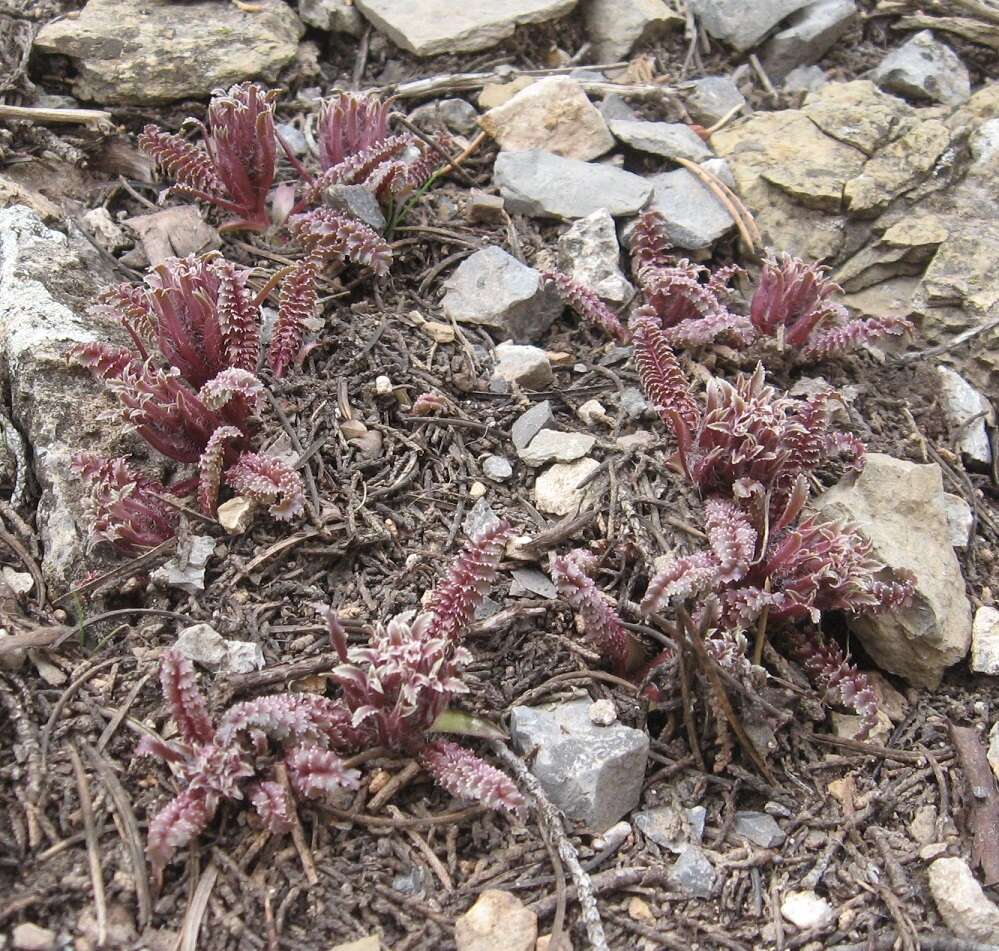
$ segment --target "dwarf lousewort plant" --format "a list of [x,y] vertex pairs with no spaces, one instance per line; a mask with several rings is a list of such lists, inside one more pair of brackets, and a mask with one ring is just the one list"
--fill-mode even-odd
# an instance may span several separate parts
[[359,153],[365,153],[388,137],[389,104],[380,101],[374,96],[344,92],[321,102],[316,127],[316,140],[319,164],[324,172],[339,165]]
[[862,468],[864,446],[853,436],[830,429],[828,402],[833,394],[824,392],[803,401],[788,397],[766,384],[762,365],[750,376],[740,375],[734,384],[717,377],[709,381],[704,408],[698,403],[661,328],[650,318],[641,318],[633,324],[634,359],[645,393],[672,434],[677,446],[676,462],[694,486],[704,493],[718,492],[725,495],[769,497],[772,507],[782,507],[801,473],[810,472],[826,461],[845,454],[853,468]]
[[766,258],[761,271],[759,283],[750,303],[750,318],[754,327],[762,337],[777,338],[781,346],[798,352],[804,361],[818,360],[893,336],[903,336],[914,329],[909,321],[899,318],[853,319],[843,305],[831,299],[842,289],[828,278],[828,268],[783,254]]
[[[690,603],[694,624],[712,622],[704,644],[727,644],[727,653],[764,614],[768,623],[796,631],[797,643],[811,636],[819,646],[804,654],[806,670],[831,699],[860,711],[866,728],[873,722],[866,680],[841,659],[836,667],[816,628],[823,612],[877,612],[899,608],[911,598],[914,579],[901,573],[894,575],[873,555],[871,543],[854,527],[805,512],[809,478],[819,466],[844,454],[853,468],[862,467],[864,447],[855,437],[831,429],[829,406],[831,391],[796,401],[766,384],[762,366],[732,383],[711,377],[703,405],[694,395],[659,321],[645,314],[632,321],[634,360],[646,394],[672,434],[678,448],[672,460],[704,498],[705,550],[670,559],[650,578],[640,609],[647,616]],[[608,661],[621,671],[623,628],[615,610],[585,574],[592,557],[582,550],[554,560],[552,576],[561,594],[580,615],[588,634]]]
[[179,735],[178,741],[165,742],[157,737],[142,736],[135,752],[156,757],[171,765],[182,790],[148,822],[147,852],[158,879],[176,851],[191,842],[208,827],[222,801],[251,801],[266,826],[275,833],[288,831],[293,806],[282,785],[270,777],[273,762],[284,763],[293,793],[308,798],[319,798],[341,787],[355,788],[359,774],[344,767],[340,757],[330,750],[331,738],[343,724],[343,710],[331,700],[315,695],[275,695],[235,704],[214,727],[208,715],[206,700],[197,688],[192,663],[174,647],[163,655],[161,666],[161,687]]
[[177,849],[196,839],[207,827],[222,802],[250,800],[266,826],[274,832],[287,831],[293,806],[281,785],[269,777],[274,763],[284,763],[294,795],[319,799],[340,787],[356,787],[359,773],[345,768],[339,754],[383,746],[415,756],[446,792],[515,814],[524,809],[525,801],[510,778],[455,742],[431,738],[435,723],[454,697],[468,692],[460,671],[471,657],[459,641],[495,576],[511,528],[498,520],[470,539],[432,598],[430,611],[393,618],[387,625],[377,627],[366,647],[350,648],[341,623],[330,613],[330,638],[342,662],[330,674],[342,693],[336,700],[312,694],[270,695],[236,704],[213,727],[189,660],[174,647],[164,654],[161,666],[161,688],[180,737],[175,743],[148,736],[141,738],[136,753],[155,756],[170,764],[183,788],[149,823],[147,851],[158,877]]
[[[197,503],[202,512],[214,514],[223,473],[251,451],[265,394],[263,382],[256,375],[259,353],[260,306],[246,288],[246,274],[215,252],[204,256],[168,260],[156,268],[141,288],[122,284],[101,296],[100,310],[118,320],[133,342],[135,351],[96,342],[78,347],[76,359],[105,382],[120,404],[120,420],[165,457],[198,467],[198,478],[167,490],[183,497],[197,483]],[[280,459],[250,454],[257,478],[240,480],[246,495],[284,519],[302,510],[304,491],[299,475]],[[90,507],[100,515],[99,524],[112,523],[124,511],[120,504],[109,505],[106,474],[112,470],[88,465],[78,470],[90,487]],[[284,327],[309,315],[309,300],[314,301],[314,289],[300,287],[285,277],[277,324]],[[281,372],[291,360],[301,342],[287,341],[287,334],[271,344],[270,356]],[[102,529],[94,538],[107,539],[116,533]],[[122,470],[123,460],[106,460]]]
[[[731,265],[713,270],[673,256],[663,217],[650,210],[641,215],[630,236],[631,270],[639,291],[633,304],[629,326],[633,329],[638,321],[649,320],[661,329],[663,340],[673,348],[697,348],[721,339],[740,351],[760,342],[776,343],[779,349],[789,351],[802,361],[815,361],[891,337],[899,337],[912,331],[911,322],[897,318],[854,319],[843,305],[831,299],[842,290],[828,278],[828,268],[785,255],[766,257],[746,316],[733,309],[731,281],[742,269]],[[625,337],[618,317],[589,290],[565,276],[546,273],[546,277],[557,288],[566,304],[586,319],[597,324],[619,339]]]
[[147,125],[139,138],[139,146],[174,182],[173,191],[217,207],[232,216],[220,230],[265,231],[270,224],[266,202],[275,176],[276,146],[272,106],[277,91],[265,92],[253,82],[234,85],[228,92],[217,92],[210,101],[207,125],[195,120],[189,120],[202,132],[204,147],[196,146],[179,135],[164,132],[153,125]]

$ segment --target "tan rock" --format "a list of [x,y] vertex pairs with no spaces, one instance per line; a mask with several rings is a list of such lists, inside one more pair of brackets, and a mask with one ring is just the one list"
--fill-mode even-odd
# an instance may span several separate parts
[[880,213],[891,201],[923,180],[931,171],[950,144],[951,136],[943,121],[929,120],[917,125],[904,135],[877,152],[866,164],[861,174],[846,183],[843,195],[851,214],[860,217],[873,217]]
[[543,513],[561,516],[576,512],[592,504],[593,494],[589,486],[580,489],[578,484],[600,466],[598,462],[587,457],[568,463],[557,463],[537,477],[535,484],[535,502],[538,509]]
[[40,29],[34,45],[37,51],[67,55],[78,68],[72,91],[78,98],[108,104],[162,103],[179,99],[207,97],[214,89],[249,79],[276,80],[279,70],[294,59],[304,27],[292,10],[283,0],[261,0],[245,10],[202,0],[186,4],[180,17],[175,6],[141,0],[90,0],[77,17],[54,20]]
[[844,242],[845,219],[836,213],[840,211],[842,190],[848,180],[861,172],[865,159],[864,152],[824,135],[809,118],[798,110],[758,114],[713,134],[710,144],[719,155],[727,159],[740,195],[754,214],[766,244],[782,251],[818,260],[835,257]]
[[40,193],[27,188],[5,176],[0,176],[0,208],[4,208],[14,205],[25,205],[33,211],[44,221],[48,223],[58,221],[61,217],[60,209],[51,201]]
[[521,75],[506,83],[489,83],[485,85],[480,93],[477,101],[480,108],[484,110],[489,110],[503,104],[536,81],[534,77]]
[[536,914],[528,910],[512,893],[500,890],[490,889],[482,893],[471,908],[455,921],[455,942],[459,951],[534,951],[538,936]]
[[603,118],[576,80],[563,76],[554,76],[539,80],[518,93],[505,103],[490,110],[480,117],[478,124],[507,151],[524,151],[537,148],[569,158],[589,160],[604,154],[614,146],[614,140]]
[[876,664],[918,686],[937,687],[945,669],[963,659],[970,645],[972,617],[961,570],[950,543],[943,492],[942,473],[937,465],[919,465],[871,452],[860,476],[850,476],[818,498],[816,505],[826,516],[855,522],[873,544],[873,554],[893,570],[908,570],[916,576],[915,594],[910,606],[896,611],[852,616],[847,620]]
[[939,912],[949,930],[959,938],[992,944],[999,943],[999,909],[986,895],[965,861],[957,857],[938,858],[929,866],[929,883],[931,892]]
[[903,122],[915,115],[915,110],[904,101],[881,91],[875,84],[866,79],[843,83],[829,83],[808,96],[802,109],[805,115],[829,136],[862,151],[869,156],[898,136]]

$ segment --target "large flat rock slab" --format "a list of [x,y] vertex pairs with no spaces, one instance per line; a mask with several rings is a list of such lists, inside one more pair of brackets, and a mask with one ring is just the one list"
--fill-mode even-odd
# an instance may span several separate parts
[[355,5],[366,18],[398,46],[419,56],[429,56],[451,52],[468,52],[490,48],[512,35],[516,26],[542,22],[561,17],[571,12],[578,0],[464,0],[460,4],[447,0],[356,0]]
[[0,210],[0,384],[10,392],[11,418],[30,446],[33,471],[41,491],[37,517],[44,555],[42,567],[51,585],[62,590],[69,586],[83,565],[86,529],[79,500],[82,489],[79,478],[69,471],[70,459],[81,450],[114,455],[126,454],[134,445],[134,438],[125,436],[124,427],[110,425],[102,419],[116,407],[105,387],[82,368],[71,363],[70,354],[76,345],[110,338],[114,331],[85,310],[113,277],[88,243],[78,236],[70,237],[46,227],[35,213],[22,205]]
[[304,26],[284,0],[260,0],[247,12],[224,0],[201,0],[180,5],[152,0],[90,0],[77,18],[56,20],[40,29],[34,45],[39,52],[61,54],[72,59],[79,72],[72,89],[78,98],[110,105],[163,103],[186,98],[207,98],[214,89],[250,79],[276,80],[280,70],[294,59]]

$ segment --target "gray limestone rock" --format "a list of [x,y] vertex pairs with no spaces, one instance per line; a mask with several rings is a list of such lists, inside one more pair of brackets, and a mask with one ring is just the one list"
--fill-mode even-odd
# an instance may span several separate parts
[[673,159],[678,157],[694,162],[701,162],[714,156],[706,144],[688,125],[681,123],[651,122],[640,120],[610,120],[610,130],[618,140],[637,150]]
[[510,460],[503,456],[495,455],[489,455],[482,461],[482,470],[485,477],[495,481],[504,481],[511,477],[513,472],[512,466]]
[[31,447],[30,463],[41,490],[37,519],[43,553],[42,567],[50,583],[63,590],[83,568],[87,529],[80,499],[84,487],[70,469],[70,460],[76,452],[89,451],[114,456],[138,450],[138,444],[100,421],[117,406],[102,384],[72,362],[69,355],[77,345],[95,342],[125,343],[117,330],[97,316],[84,315],[87,308],[114,278],[85,239],[48,229],[33,211],[18,205],[0,210],[0,383],[9,395],[12,421]]
[[479,115],[475,107],[465,100],[458,98],[450,98],[432,102],[417,108],[409,116],[410,121],[421,127],[434,125],[441,123],[452,132],[463,135],[471,135],[477,131]]
[[543,22],[569,14],[576,4],[576,0],[503,0],[502,4],[491,0],[462,0],[460,7],[450,0],[355,0],[356,7],[373,25],[397,45],[419,56],[431,56],[443,53],[470,52],[489,48],[512,35],[517,25]]
[[707,855],[698,847],[691,845],[684,849],[668,873],[668,880],[692,896],[707,899],[713,894],[717,880],[717,874]]
[[163,103],[185,98],[205,98],[218,88],[255,78],[275,82],[280,70],[294,59],[304,26],[284,0],[261,0],[252,11],[205,0],[185,4],[181,12],[175,5],[141,0],[90,0],[77,17],[54,20],[40,30],[33,45],[39,52],[63,54],[73,60],[77,72],[73,87],[76,97],[105,105]]
[[648,736],[643,732],[616,723],[605,728],[591,723],[588,713],[590,700],[584,699],[538,708],[519,706],[511,711],[511,735],[514,746],[531,764],[531,769],[553,802],[570,818],[580,821],[593,831],[604,832],[637,805],[644,777],[649,745]]
[[817,91],[828,83],[828,79],[824,70],[815,65],[797,66],[789,72],[783,80],[783,90],[788,93],[809,93]]
[[303,22],[318,29],[335,33],[344,33],[359,38],[364,30],[364,21],[357,9],[349,0],[299,0],[299,14]]
[[986,425],[994,423],[995,416],[991,403],[959,374],[948,367],[940,365],[937,369],[942,407],[960,452],[975,462],[985,465],[991,464],[992,455]]
[[538,347],[514,344],[507,342],[496,347],[496,364],[493,374],[494,379],[499,379],[525,387],[540,389],[550,385],[553,379],[552,369],[546,353]]
[[785,840],[786,836],[773,817],[765,813],[749,811],[738,811],[736,815],[733,828],[734,832],[762,848],[770,849],[779,847]]
[[380,232],[386,227],[386,221],[380,205],[372,191],[364,185],[335,184],[328,187],[324,193],[324,202],[333,209],[355,217],[375,230]]
[[796,67],[813,64],[819,60],[832,46],[857,20],[858,12],[854,0],[819,0],[797,11],[789,18],[788,25],[769,40],[763,48],[762,63],[770,78],[775,81],[783,78]]
[[446,291],[442,304],[445,315],[459,322],[483,325],[497,330],[516,341],[531,341],[539,339],[562,312],[563,304],[554,290],[543,286],[539,272],[522,264],[498,246],[489,246],[473,254],[463,262],[443,285]]
[[518,450],[525,448],[542,429],[554,426],[554,419],[550,401],[545,400],[536,404],[519,416],[512,426],[511,434],[514,447]]
[[948,46],[937,40],[930,30],[923,30],[886,56],[872,73],[872,79],[881,87],[912,98],[934,101],[956,106],[970,97],[970,79],[968,71],[960,59]]
[[582,6],[584,23],[598,62],[611,63],[626,58],[636,44],[671,30],[684,27],[684,18],[673,10],[662,0],[583,0]]
[[[648,179],[654,190],[650,207],[663,215],[668,236],[676,247],[691,250],[707,248],[734,228],[736,223],[723,205],[701,181],[685,168],[653,176]],[[728,169],[725,161],[716,159],[704,164],[716,174]]]
[[558,260],[560,270],[595,293],[603,300],[613,304],[622,304],[630,301],[634,294],[634,288],[625,277],[620,266],[620,250],[614,220],[606,209],[601,208],[584,218],[578,219],[558,240]]
[[592,163],[562,157],[538,150],[522,152],[503,152],[495,159],[494,180],[500,189],[508,211],[536,217],[569,220],[584,217],[604,207],[614,217],[634,215],[646,204],[651,194],[651,186],[641,177],[609,165]]
[[528,466],[539,467],[551,462],[571,462],[588,454],[592,449],[596,441],[594,436],[588,434],[575,432],[562,432],[550,429],[542,429],[525,448],[518,449],[518,455]]
[[747,50],[753,47],[784,18],[807,5],[813,0],[712,0],[689,0],[689,7],[710,35],[729,44],[739,51]]
[[736,108],[744,106],[746,102],[745,98],[732,80],[724,76],[710,76],[694,81],[692,90],[687,94],[686,105],[692,117],[704,126],[710,126],[718,122]]

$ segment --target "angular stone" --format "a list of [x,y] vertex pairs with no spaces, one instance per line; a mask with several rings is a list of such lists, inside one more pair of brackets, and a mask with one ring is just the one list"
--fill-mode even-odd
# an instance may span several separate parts
[[446,292],[441,304],[446,316],[459,322],[483,325],[497,330],[516,341],[532,341],[541,337],[562,312],[563,304],[553,289],[543,286],[539,272],[522,264],[498,246],[490,246],[471,254],[443,284]]
[[463,0],[460,10],[449,0],[354,0],[358,9],[375,27],[401,48],[422,57],[446,53],[472,52],[489,48],[512,35],[518,25],[544,22],[568,14],[576,4],[576,0],[504,0],[502,4],[489,0]]
[[610,130],[618,140],[637,150],[673,159],[678,157],[694,162],[700,162],[712,157],[713,154],[701,138],[687,125],[683,123],[652,122],[641,120],[619,120],[610,121]]
[[558,260],[560,270],[592,291],[605,301],[614,304],[627,303],[634,295],[634,288],[625,277],[620,266],[620,250],[614,220],[606,209],[602,208],[575,222],[558,240]]
[[579,82],[567,76],[553,76],[538,80],[500,106],[490,110],[480,117],[479,124],[500,146],[501,150],[514,152],[541,149],[552,154],[584,161],[598,157],[614,147],[614,140],[601,114],[588,98]]
[[364,21],[357,9],[350,0],[299,0],[299,14],[303,22],[318,29],[335,33],[343,33],[359,38],[364,30]]
[[685,101],[688,110],[694,120],[706,126],[712,125],[728,115],[734,110],[745,105],[745,98],[732,80],[724,76],[708,76],[694,81]]
[[644,836],[656,844],[678,855],[692,844],[696,845],[700,843],[703,829],[705,811],[703,807],[685,809],[672,805],[665,805],[635,813],[633,817],[634,824]]
[[950,541],[943,496],[942,474],[938,466],[914,464],[877,453],[869,453],[860,476],[850,476],[818,498],[816,505],[826,516],[853,521],[873,544],[872,554],[891,569],[913,571],[917,587],[909,607],[876,615],[860,614],[846,619],[874,661],[881,667],[919,686],[937,687],[945,669],[965,657],[971,640],[971,608],[965,593],[964,580]]
[[818,0],[792,14],[788,21],[788,26],[773,36],[763,47],[762,64],[772,80],[782,79],[796,67],[816,63],[857,20],[858,12],[854,0]]
[[537,915],[525,907],[515,895],[506,891],[490,889],[482,893],[468,912],[456,919],[454,937],[458,951],[534,951],[538,936]]
[[482,470],[485,477],[495,481],[504,481],[511,477],[513,472],[512,466],[509,460],[505,456],[489,455],[482,462]]
[[143,456],[135,439],[126,440],[100,420],[116,410],[116,403],[90,374],[73,365],[69,355],[77,345],[94,342],[120,342],[119,331],[96,315],[83,315],[98,295],[114,279],[92,247],[80,236],[69,237],[46,227],[35,213],[20,205],[0,211],[0,381],[9,394],[12,421],[31,447],[31,466],[41,490],[37,519],[43,553],[42,568],[52,586],[64,589],[85,565],[84,542],[88,526],[79,501],[84,488],[69,467],[74,453],[86,450],[111,456],[134,451]]
[[569,433],[548,429],[542,429],[527,446],[518,451],[518,455],[528,466],[537,467],[553,462],[570,462],[587,455],[593,447],[596,441],[594,436],[575,432]]
[[495,351],[497,362],[493,372],[493,377],[523,386],[538,389],[548,386],[553,380],[551,365],[545,352],[537,347],[513,344],[508,342],[499,345]]
[[710,898],[714,892],[717,880],[717,874],[710,860],[700,848],[691,845],[685,848],[669,871],[667,876],[669,881],[679,887],[692,896],[705,899]]
[[471,190],[468,197],[465,212],[467,219],[474,223],[482,223],[493,224],[503,222],[505,217],[505,209],[502,197],[485,193],[480,191]]
[[614,217],[636,214],[647,202],[651,194],[651,186],[641,177],[609,165],[593,164],[557,156],[537,150],[522,152],[503,152],[495,159],[494,180],[500,188],[508,211],[538,217],[570,220],[585,217],[603,207]]
[[545,400],[536,404],[520,415],[511,427],[511,436],[514,446],[518,450],[525,448],[542,429],[554,426],[554,419],[550,401]]
[[510,596],[520,596],[526,594],[533,594],[549,600],[557,599],[557,590],[551,579],[536,569],[528,568],[522,568],[511,571],[513,582],[510,589]]
[[986,465],[991,464],[992,454],[985,423],[994,424],[995,416],[991,403],[959,374],[948,367],[938,366],[937,371],[940,388],[941,404],[951,428],[951,435],[961,453],[976,462]]
[[485,499],[480,498],[465,517],[462,526],[463,531],[468,538],[472,538],[488,529],[495,528],[499,522],[499,518]]
[[796,67],[789,72],[783,82],[783,90],[787,93],[810,93],[815,92],[827,85],[829,81],[825,71],[815,65]]
[[867,80],[857,80],[844,83],[828,83],[806,99],[802,112],[827,135],[870,156],[904,131],[908,121],[916,116],[915,110],[902,100],[883,92],[873,83]]
[[262,0],[250,11],[203,0],[185,4],[182,16],[173,5],[139,0],[90,0],[77,17],[51,21],[39,31],[34,44],[36,50],[68,56],[77,68],[73,88],[75,97],[104,104],[144,104],[163,103],[186,98],[207,98],[215,89],[253,78],[275,81],[280,70],[294,59],[304,26],[284,0]]
[[742,836],[762,848],[779,848],[785,840],[786,836],[773,817],[765,813],[749,811],[740,811],[735,814],[734,831],[737,835]]
[[961,60],[948,46],[937,40],[930,30],[924,30],[913,35],[906,43],[890,52],[873,71],[872,79],[880,86],[916,99],[930,100],[950,105],[958,105],[970,97],[970,79],[968,71]]
[[999,610],[992,606],[984,605],[977,609],[973,620],[970,666],[973,671],[994,676],[999,675]]
[[953,547],[962,549],[967,546],[970,531],[974,522],[974,514],[970,506],[962,497],[949,493],[944,493],[944,504],[948,527],[950,541]]
[[478,127],[479,115],[475,107],[465,100],[458,98],[450,98],[435,101],[419,107],[409,114],[410,121],[418,126],[442,124],[451,131],[463,135],[472,135]]
[[24,922],[14,927],[12,935],[14,951],[52,951],[57,945],[57,935],[52,931],[30,922]]
[[480,109],[489,110],[506,102],[520,91],[536,81],[535,77],[519,75],[507,82],[501,82],[489,83],[484,86],[478,97],[477,102]]
[[203,591],[205,586],[204,575],[208,560],[215,548],[215,540],[209,536],[191,536],[187,541],[178,544],[177,554],[150,573],[150,580],[165,587],[172,587],[193,594]]
[[930,890],[939,913],[948,929],[956,936],[965,940],[995,944],[999,943],[999,908],[987,897],[972,871],[963,859],[955,857],[945,857],[933,861],[928,872]]
[[[709,247],[735,227],[735,221],[718,199],[699,179],[685,168],[652,176],[647,180],[654,188],[650,209],[660,213],[663,217],[667,234],[674,245],[682,249],[699,250]],[[720,160],[711,160],[704,165],[717,175],[725,163]]]
[[191,254],[199,254],[222,247],[218,231],[204,220],[199,209],[193,205],[183,205],[129,218],[123,224],[138,236],[149,265],[154,268],[170,257],[185,257]]
[[591,831],[604,832],[637,805],[644,777],[649,741],[645,733],[617,723],[607,727],[595,726],[588,717],[589,700],[583,699],[557,705],[535,708],[522,706],[514,707],[511,713],[511,739],[517,750],[531,761],[531,769],[552,801],[570,818],[582,822]]
[[375,230],[380,232],[386,227],[386,220],[379,203],[370,189],[363,185],[335,184],[325,190],[323,197],[324,203],[333,209],[355,217]]
[[754,46],[785,17],[808,4],[811,0],[754,0],[750,3],[740,0],[690,0],[689,5],[699,21],[710,35],[727,43],[739,51],[748,50]]
[[174,646],[187,658],[194,663],[212,670],[218,669],[226,656],[226,640],[212,627],[206,623],[199,623],[185,628],[179,633]]
[[579,484],[595,470],[599,468],[599,463],[590,458],[585,458],[567,463],[556,463],[538,477],[535,482],[535,503],[540,512],[560,516],[575,514],[593,504],[593,493],[588,485],[580,489]]
[[858,217],[874,217],[898,196],[911,189],[930,174],[951,143],[951,135],[945,124],[937,120],[930,119],[920,123],[898,139],[884,147],[868,160],[861,174],[847,182],[843,192],[843,198],[851,214]]
[[842,265],[835,275],[836,282],[847,292],[854,292],[898,277],[921,274],[939,246],[949,235],[948,227],[937,215],[928,215],[903,219],[886,230],[880,240],[870,243]]
[[835,919],[835,913],[828,900],[819,896],[812,890],[791,891],[785,894],[781,902],[781,913],[784,918],[803,931],[809,930],[827,925]]
[[230,640],[224,641],[225,655],[222,662],[222,670],[230,674],[242,674],[262,670],[266,662],[261,646],[255,642]]
[[582,0],[583,20],[589,39],[593,45],[597,63],[611,63],[624,59],[638,43],[652,39],[670,30],[683,28],[684,18],[671,9],[661,0]]
[[252,522],[256,504],[244,496],[235,496],[218,506],[216,517],[225,531],[231,534],[240,534],[246,531]]
[[639,120],[638,116],[621,95],[612,92],[603,98],[598,107],[606,122],[610,123],[613,120]]

